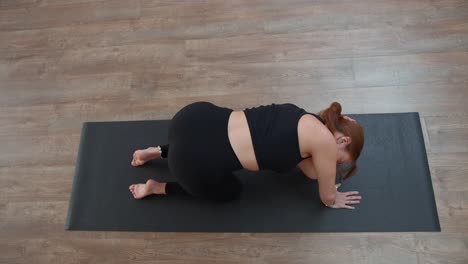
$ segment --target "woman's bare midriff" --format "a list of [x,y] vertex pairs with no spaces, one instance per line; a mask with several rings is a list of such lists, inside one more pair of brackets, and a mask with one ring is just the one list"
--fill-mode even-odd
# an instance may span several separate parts
[[[249,170],[258,172],[259,168],[255,154],[251,137],[250,131],[246,117],[244,111],[233,111],[229,117],[228,126],[228,135],[230,143],[243,168]],[[303,134],[304,129],[301,123],[306,122],[306,119],[312,119],[316,117],[311,118],[310,115],[304,115],[300,120],[298,126],[299,135],[298,135],[301,154],[302,157],[307,157],[311,155],[305,152],[304,147],[305,144]]]
[[230,143],[243,168],[249,170],[254,171],[258,171],[259,169],[254,150],[249,128],[246,117],[243,111],[233,111],[229,117],[228,126],[228,135]]

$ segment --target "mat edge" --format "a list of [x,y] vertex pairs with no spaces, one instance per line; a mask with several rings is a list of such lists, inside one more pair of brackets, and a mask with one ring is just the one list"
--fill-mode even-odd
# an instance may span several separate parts
[[435,229],[437,229],[439,233],[440,232],[442,231],[441,228],[439,216],[437,208],[437,202],[435,198],[435,193],[432,180],[433,180],[432,175],[430,170],[429,161],[427,153],[428,153],[425,144],[424,140],[424,136],[421,123],[422,121],[419,112],[413,112],[417,114],[414,115],[417,120],[416,121],[419,135],[422,140],[421,145],[421,151],[426,155],[423,155],[423,161],[426,171],[427,175],[429,175],[429,179],[428,188],[429,188],[431,192],[430,193],[432,201],[433,208],[432,208],[435,213]]
[[72,217],[75,200],[73,198],[77,194],[78,190],[79,181],[79,177],[78,177],[81,172],[80,168],[83,167],[78,164],[81,164],[82,160],[82,156],[84,152],[84,147],[86,139],[87,133],[86,133],[90,122],[83,122],[82,125],[81,130],[80,141],[79,145],[77,158],[75,164],[75,170],[73,179],[72,188],[69,198],[69,205],[68,210],[67,217],[64,228],[66,230],[73,230]]

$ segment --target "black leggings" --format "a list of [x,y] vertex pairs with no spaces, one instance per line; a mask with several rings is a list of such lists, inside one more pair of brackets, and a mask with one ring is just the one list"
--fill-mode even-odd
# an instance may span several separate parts
[[166,150],[170,172],[176,177],[177,182],[168,182],[166,186],[166,195],[176,194],[189,195],[213,201],[225,202],[230,201],[238,197],[242,190],[242,183],[232,172],[243,168],[230,144],[228,136],[228,120],[232,109],[218,106],[208,102],[195,102],[184,107],[175,114],[171,121],[169,132],[169,144],[162,146],[163,152]]

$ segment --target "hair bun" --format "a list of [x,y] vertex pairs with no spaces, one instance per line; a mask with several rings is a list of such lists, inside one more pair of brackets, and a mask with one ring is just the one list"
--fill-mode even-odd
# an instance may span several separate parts
[[330,105],[330,109],[334,112],[339,116],[341,116],[342,107],[341,107],[340,103],[336,102],[334,102]]

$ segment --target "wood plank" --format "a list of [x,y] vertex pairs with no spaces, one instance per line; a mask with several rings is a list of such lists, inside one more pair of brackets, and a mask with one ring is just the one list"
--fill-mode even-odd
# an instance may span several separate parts
[[[377,234],[373,234],[368,237],[368,247],[366,248],[366,252],[368,256],[368,263],[418,263],[418,256],[415,250],[415,243],[413,235],[406,234],[398,236],[394,235],[389,236],[384,234],[379,235]],[[397,240],[399,242],[394,242]]]
[[152,71],[163,70],[169,66],[178,65],[184,62],[183,43],[178,41],[162,41],[150,44],[130,45],[112,47],[83,49],[66,51],[55,68],[56,72],[62,74],[73,75],[114,72],[125,72],[129,70],[143,72],[148,69]]
[[3,0],[1,1],[0,2],[0,10],[12,9],[23,8],[35,6],[42,0]]
[[344,88],[353,86],[355,82],[353,72],[352,59],[343,59],[312,60],[293,62],[263,63],[235,64],[226,63],[220,64],[196,65],[187,67],[184,74],[186,81],[186,87],[197,91],[199,95],[206,95],[210,94],[221,87],[235,93],[240,92],[244,92],[254,87],[259,91],[266,92],[274,86],[291,87],[302,85],[310,85],[328,87],[340,87]]
[[466,232],[468,228],[466,225],[466,220],[468,216],[468,203],[466,202],[468,198],[468,191],[465,177],[468,171],[468,153],[444,153],[430,152],[428,156],[437,208],[442,230],[445,233],[456,233],[461,231]]
[[171,17],[158,16],[136,19],[124,19],[89,23],[85,24],[59,25],[53,27],[8,31],[0,31],[0,37],[3,41],[0,44],[0,56],[12,58],[33,55],[38,55],[53,49],[73,49],[86,47],[91,48],[137,44],[152,43],[162,40],[181,40],[197,38],[208,38],[214,35],[219,36],[228,36],[242,34],[246,34],[261,33],[263,29],[257,22],[239,21],[233,24],[229,22],[209,23],[205,22],[201,24],[202,17],[195,19],[195,21],[188,21],[184,18],[178,17]]
[[468,133],[467,115],[455,115],[434,117],[429,116],[425,118],[429,137],[431,142],[431,154],[428,156],[431,164],[431,171],[437,202],[438,211],[442,229],[446,232],[459,232],[468,229],[465,223],[468,216],[468,187],[466,184],[466,175],[468,171],[468,159],[465,138]]
[[[13,80],[28,79],[33,80],[48,78],[51,74],[51,69],[47,64],[56,65],[63,52],[59,51],[50,51],[45,53],[37,55],[28,55],[17,57],[12,58],[8,58],[8,57],[0,59],[0,80]],[[2,90],[7,89],[4,85],[1,85]]]
[[308,85],[316,87],[339,88],[408,85],[412,84],[429,83],[436,85],[451,83],[460,83],[468,81],[468,67],[464,62],[468,57],[468,52],[455,52],[453,53],[438,53],[397,56],[390,56],[344,59],[308,60],[293,62],[261,63],[234,64],[224,63],[218,63],[202,65],[191,65],[185,70],[186,86],[207,94],[219,87],[226,87],[235,92],[242,91],[251,87],[257,87],[263,91],[267,90],[271,87],[283,87],[287,88]]
[[181,36],[184,25],[177,25],[178,22],[167,19],[154,18],[145,20],[123,20],[108,22],[103,22],[88,24],[80,24],[40,29],[9,31],[0,32],[0,37],[3,41],[0,44],[0,58],[13,60],[31,56],[38,56],[50,53],[51,51],[74,50],[80,49],[101,48],[137,44],[154,44],[159,42],[166,43],[171,40],[184,39],[179,36]]
[[[292,263],[306,263],[299,260],[309,255],[332,264],[331,252],[310,253],[311,246],[305,247],[298,244],[299,239],[295,238],[281,237],[283,241],[291,241],[292,245],[275,241],[268,237],[262,239],[251,237],[243,237],[239,235],[232,239],[218,235],[203,235],[202,239],[209,247],[197,243],[198,237],[191,237],[177,239],[178,247],[173,247],[174,240],[138,240],[128,239],[124,240],[112,239],[86,239],[82,238],[68,239],[47,239],[41,238],[24,240],[22,248],[20,242],[6,245],[10,249],[8,255],[9,259],[23,258],[28,260],[45,250],[53,253],[41,255],[36,261],[45,262],[58,262],[75,258],[79,261],[87,261],[109,263],[109,259],[136,261],[140,263],[150,263],[155,261],[177,263],[217,263],[221,262],[226,263],[281,263],[291,249],[298,257],[291,259]],[[353,245],[348,244],[344,250],[337,249],[338,252],[348,251]],[[350,263],[363,263],[357,258]],[[3,245],[6,241],[2,239],[0,245]],[[233,244],[231,248],[225,248],[229,244]],[[330,239],[329,241],[339,241],[339,239]],[[355,240],[340,239],[350,242]],[[265,242],[268,238],[272,242]],[[278,257],[274,259],[270,254]],[[241,238],[245,239],[243,244]],[[294,245],[299,247],[294,249]]]
[[18,235],[18,237],[24,237],[26,233],[30,236],[44,235],[48,232],[52,232],[55,230],[63,230],[64,225],[66,218],[66,214],[64,214],[68,205],[68,201],[47,201],[49,202],[43,201],[19,202],[12,201],[7,203],[5,209],[4,207],[6,217],[0,224],[0,233],[3,233],[2,237],[13,237],[14,233]]
[[321,2],[317,5],[305,5],[299,7],[295,6],[279,8],[273,13],[274,19],[268,21],[265,25],[265,32],[272,34],[313,31],[317,29],[324,30],[366,28],[384,28],[390,26],[395,26],[399,27],[424,25],[429,26],[448,20],[456,20],[461,19],[466,21],[468,7],[465,1],[461,0],[441,1],[434,2],[429,0],[419,1],[410,1],[386,0],[384,1],[327,1],[329,4]]
[[0,167],[15,166],[21,166],[42,165],[46,166],[65,165],[72,165],[76,160],[76,151],[78,147],[80,136],[79,134],[64,134],[62,135],[51,136],[47,135],[30,137],[24,137],[4,136],[0,139],[4,142],[2,147],[3,151],[0,155]]
[[457,115],[455,112],[454,114],[446,117],[426,117],[426,125],[427,127],[432,149],[437,152],[468,152],[468,139],[466,136],[468,132],[468,115]]
[[57,104],[99,101],[126,100],[130,97],[131,91],[132,73],[126,72],[116,72],[118,73],[69,76],[65,76],[61,75],[55,78],[45,78],[37,80],[28,80],[22,79],[2,81],[2,85],[9,88],[3,91],[0,100],[0,106],[17,106],[24,105],[29,106],[41,104],[49,104],[53,103]]
[[327,30],[302,33],[271,34],[265,35],[246,35],[230,37],[190,40],[186,41],[186,50],[191,64],[216,63],[240,63],[263,62],[294,61],[313,59],[324,59],[350,57],[367,57],[397,55],[402,55],[412,53],[436,53],[443,52],[468,51],[468,31],[463,20],[442,23],[432,27],[416,26],[361,29]]
[[452,52],[448,53],[432,53],[416,54],[397,56],[387,56],[363,58],[357,58],[353,59],[353,66],[356,82],[356,86],[395,85],[405,85],[419,83],[435,83],[439,84],[465,82],[468,80],[468,65],[465,64],[468,57],[468,52]]
[[419,254],[419,263],[466,263],[468,256],[467,254],[458,254],[458,252],[467,252],[468,246],[468,236],[466,232],[465,233],[451,234],[439,234],[421,233],[415,234],[415,244]]
[[42,7],[21,8],[8,10],[0,10],[0,31],[5,31],[31,29],[45,28],[60,25],[70,25],[82,23],[90,23],[98,21],[107,21],[138,18],[140,15],[140,8],[139,1],[134,1],[130,2],[118,0],[108,0],[106,1],[98,1],[70,4],[53,5]]
[[46,55],[29,56],[19,59],[7,60],[0,60],[1,69],[0,74],[0,79],[7,80],[28,80],[47,79],[55,78],[59,75],[82,75],[102,73],[110,73],[136,71],[144,72],[145,70],[156,71],[164,71],[173,66],[180,66],[184,61],[184,46],[183,42],[175,41],[160,41],[160,42],[149,44],[116,46],[114,47],[90,48],[76,49],[54,52]]
[[0,10],[5,10],[23,8],[27,8],[42,7],[54,5],[74,4],[79,3],[85,3],[89,2],[106,1],[104,0],[2,0],[0,3]]
[[[41,166],[7,167],[0,167],[0,203],[9,201],[22,202],[26,202],[43,201],[47,202],[64,201],[68,202],[71,191],[72,180],[74,175],[75,166],[74,165],[68,166]],[[15,175],[15,177],[8,177],[11,175]]]

